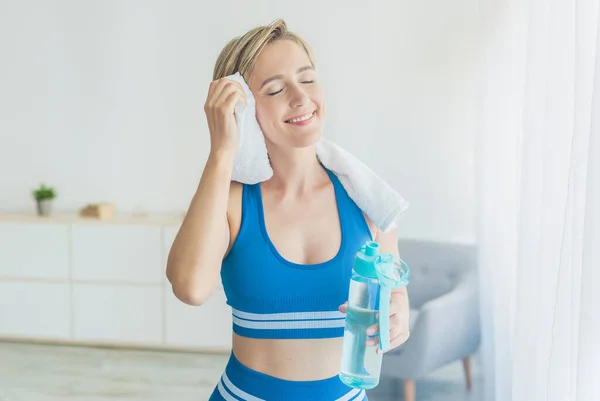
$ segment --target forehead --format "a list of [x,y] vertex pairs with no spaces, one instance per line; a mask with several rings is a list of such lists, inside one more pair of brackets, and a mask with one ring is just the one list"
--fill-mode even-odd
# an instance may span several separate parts
[[300,68],[311,64],[310,60],[307,54],[299,45],[292,41],[288,40],[278,40],[268,45],[264,48],[259,56],[253,69],[251,80],[261,81],[278,74],[286,75],[295,73]]

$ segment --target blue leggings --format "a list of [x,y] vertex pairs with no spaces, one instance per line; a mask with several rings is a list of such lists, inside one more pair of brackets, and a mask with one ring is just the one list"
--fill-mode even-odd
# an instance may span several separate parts
[[316,381],[290,381],[277,378],[255,371],[241,364],[231,352],[230,359],[220,380],[208,401],[341,401],[368,401],[365,391],[351,388],[342,383],[338,376]]

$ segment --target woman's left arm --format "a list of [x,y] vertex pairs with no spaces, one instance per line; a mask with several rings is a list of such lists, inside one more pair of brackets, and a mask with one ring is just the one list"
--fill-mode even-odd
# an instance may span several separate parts
[[[393,289],[390,302],[390,349],[382,352],[387,352],[401,345],[408,340],[410,334],[409,329],[409,301],[406,286]],[[399,258],[397,228],[385,233],[377,229],[375,240],[380,246],[380,251],[383,253],[393,254],[394,258]],[[367,334],[371,336],[378,332],[378,325],[374,325],[368,329]],[[378,344],[378,337],[368,339],[367,344],[370,345]]]
[[[376,352],[387,352],[398,347],[408,340],[409,336],[409,303],[407,291],[405,286],[393,289],[390,299],[390,349],[382,351],[378,348]],[[394,258],[399,258],[398,242],[397,237],[397,228],[386,233],[376,229],[372,224],[368,224],[375,232],[375,240],[380,246],[380,251],[383,253],[393,254]],[[367,335],[372,337],[379,332],[378,323],[368,328]],[[379,345],[379,341],[378,337],[374,337],[367,340],[367,346]],[[342,313],[346,313],[347,309],[347,301],[338,308]]]

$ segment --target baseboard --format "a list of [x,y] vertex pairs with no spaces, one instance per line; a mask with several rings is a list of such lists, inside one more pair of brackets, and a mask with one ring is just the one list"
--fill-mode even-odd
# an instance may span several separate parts
[[52,345],[95,348],[110,349],[137,350],[142,351],[158,351],[195,353],[221,355],[230,355],[231,349],[221,349],[181,346],[144,344],[123,342],[83,341],[63,340],[59,339],[29,338],[5,336],[0,336],[0,342],[9,343],[35,344],[40,345]]

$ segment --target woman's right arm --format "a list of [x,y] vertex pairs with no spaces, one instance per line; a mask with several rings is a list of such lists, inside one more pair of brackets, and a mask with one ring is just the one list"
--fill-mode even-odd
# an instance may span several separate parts
[[201,305],[209,298],[219,281],[221,264],[230,243],[230,234],[228,218],[228,211],[233,163],[238,147],[238,136],[234,108],[238,101],[245,101],[243,91],[240,85],[225,78],[211,83],[205,107],[211,138],[211,151],[197,189],[191,201],[190,206],[172,246],[168,258],[166,275],[172,286],[174,295],[183,302],[192,305]]

